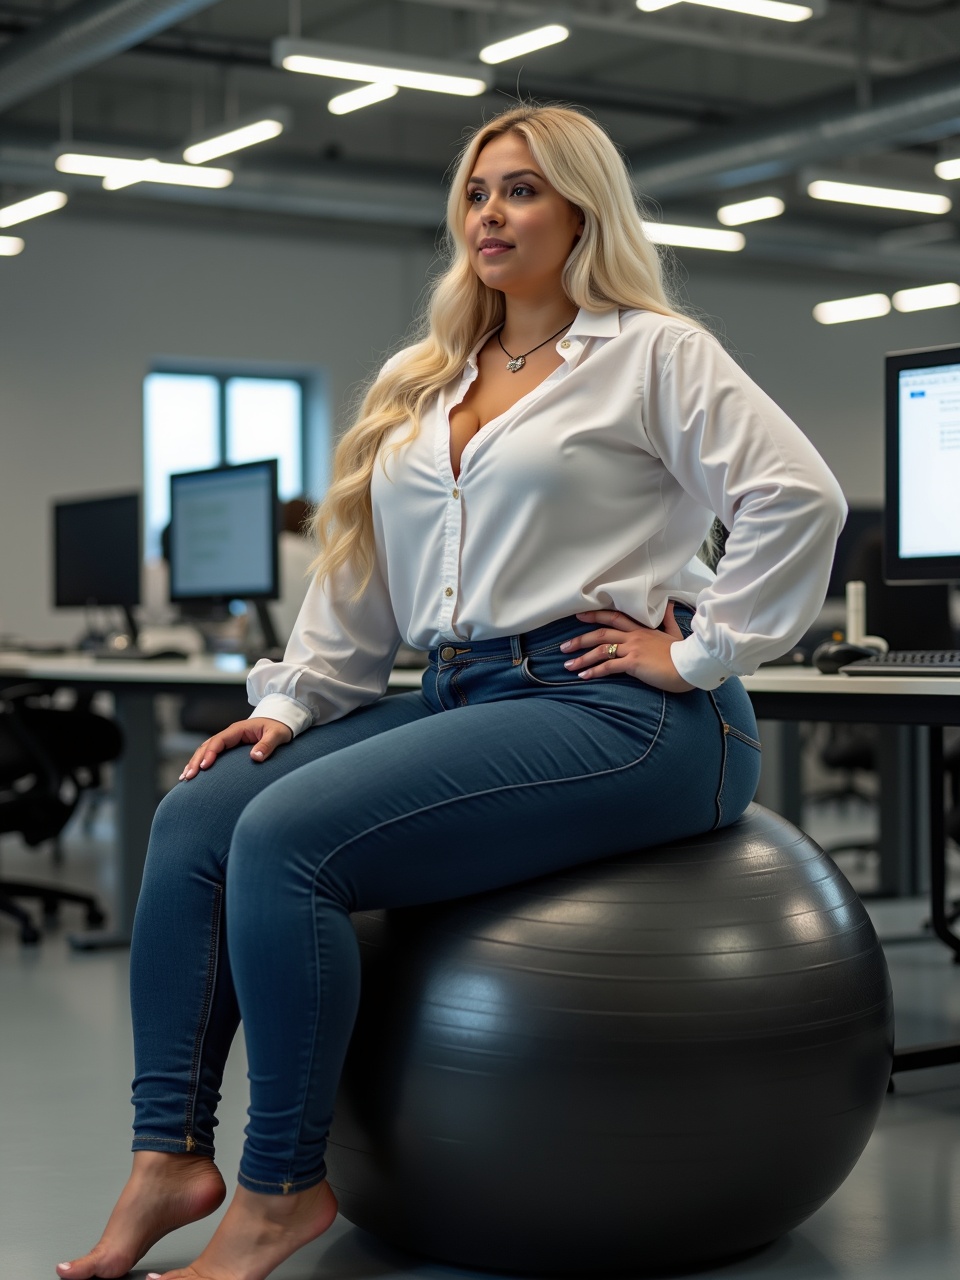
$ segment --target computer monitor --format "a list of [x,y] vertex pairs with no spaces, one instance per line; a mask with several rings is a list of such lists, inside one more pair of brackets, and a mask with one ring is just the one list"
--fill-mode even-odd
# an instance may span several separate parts
[[136,644],[137,628],[131,609],[140,603],[141,544],[140,537],[140,494],[135,492],[80,500],[61,500],[53,503],[54,605],[58,608],[84,608],[102,606],[118,606],[123,609],[131,638]]
[[255,603],[268,650],[280,647],[264,602],[279,598],[279,513],[276,458],[201,471],[174,474],[170,478],[170,599],[174,602],[220,603],[241,598]]
[[886,450],[883,574],[890,583],[950,583],[960,580],[960,344],[888,354],[886,361],[885,413]]

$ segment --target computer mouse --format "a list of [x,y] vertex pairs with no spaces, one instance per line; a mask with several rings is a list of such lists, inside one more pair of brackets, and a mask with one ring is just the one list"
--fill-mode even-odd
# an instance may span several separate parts
[[843,640],[837,641],[830,640],[823,643],[816,648],[813,655],[813,664],[823,674],[836,674],[842,666],[862,658],[871,657],[877,653],[877,649],[851,643]]

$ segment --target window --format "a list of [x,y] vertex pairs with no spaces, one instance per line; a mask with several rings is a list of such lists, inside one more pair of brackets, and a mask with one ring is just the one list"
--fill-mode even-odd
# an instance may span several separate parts
[[146,377],[144,387],[144,487],[145,557],[154,558],[161,556],[161,534],[169,519],[169,476],[173,473],[275,457],[278,461],[280,499],[285,500],[304,494],[305,451],[305,385],[302,379],[155,371]]

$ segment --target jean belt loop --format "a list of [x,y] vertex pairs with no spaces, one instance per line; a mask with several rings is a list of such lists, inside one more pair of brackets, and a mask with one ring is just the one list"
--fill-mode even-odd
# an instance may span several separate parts
[[511,635],[510,640],[512,659],[512,665],[517,666],[521,664],[523,659],[523,654],[521,644],[521,637],[518,635]]

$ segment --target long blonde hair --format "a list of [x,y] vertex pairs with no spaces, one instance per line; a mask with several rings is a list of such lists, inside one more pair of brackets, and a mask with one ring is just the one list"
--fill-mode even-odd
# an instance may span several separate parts
[[445,270],[433,283],[415,343],[368,388],[355,422],[342,437],[335,452],[332,484],[314,516],[312,528],[321,548],[314,567],[321,582],[348,564],[356,571],[359,583],[351,598],[359,599],[373,574],[375,553],[370,491],[373,469],[385,435],[396,427],[408,423],[411,431],[386,449],[382,460],[417,437],[425,407],[463,368],[482,335],[504,323],[504,295],[486,286],[474,271],[464,232],[466,187],[481,149],[492,139],[511,132],[521,135],[550,184],[583,214],[584,229],[563,267],[562,286],[576,307],[599,313],[614,306],[642,309],[681,319],[683,313],[668,300],[658,251],[645,235],[638,200],[619,152],[603,129],[578,111],[567,107],[522,105],[501,113],[476,131],[463,149],[451,185],[446,209]]

